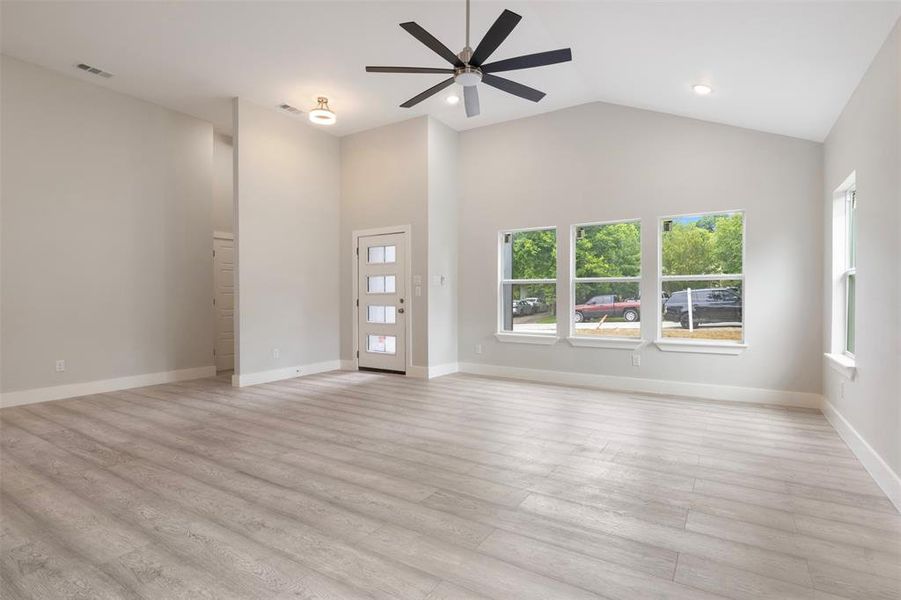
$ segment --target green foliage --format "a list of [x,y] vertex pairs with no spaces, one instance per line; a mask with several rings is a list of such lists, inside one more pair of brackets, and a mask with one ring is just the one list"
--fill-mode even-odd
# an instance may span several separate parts
[[520,231],[513,234],[512,247],[512,279],[556,279],[556,261],[557,255],[555,230]]
[[714,274],[721,273],[742,273],[743,214],[705,216],[693,221],[672,221],[669,231],[664,232],[662,253],[663,273],[669,275]]
[[619,282],[615,283],[577,283],[575,287],[575,305],[584,304],[593,297],[600,295],[612,295],[616,296],[618,300],[637,300],[639,297],[639,284],[636,282]]
[[742,214],[734,214],[719,220],[716,226],[714,242],[714,253],[723,273],[742,273],[743,223]]
[[620,223],[616,224],[581,227],[581,236],[577,238],[575,248],[577,277],[632,277],[640,275],[640,227],[638,223]]

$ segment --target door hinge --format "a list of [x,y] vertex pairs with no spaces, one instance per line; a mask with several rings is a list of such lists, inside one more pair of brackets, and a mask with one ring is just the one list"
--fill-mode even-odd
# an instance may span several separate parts
[[359,299],[356,299],[355,302],[355,304],[358,308],[359,306]]
[[356,352],[356,358],[359,358],[360,354],[358,349]]
[[216,304],[216,300],[214,296],[212,303],[215,307]]
[[214,258],[216,254],[216,253],[215,249],[213,249],[212,254]]
[[355,250],[356,256],[359,256],[359,248],[358,246]]
[[214,346],[213,351],[213,356],[216,356],[216,350]]

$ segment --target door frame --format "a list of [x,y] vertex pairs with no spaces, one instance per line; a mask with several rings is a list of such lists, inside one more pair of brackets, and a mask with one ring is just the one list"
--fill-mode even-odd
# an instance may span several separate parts
[[351,303],[353,318],[353,364],[354,370],[359,370],[359,312],[361,307],[356,304],[359,298],[358,280],[359,274],[359,257],[357,253],[360,237],[364,237],[391,234],[404,234],[404,240],[406,262],[404,272],[406,296],[409,314],[405,321],[405,347],[406,351],[405,366],[406,375],[411,376],[413,364],[412,323],[415,312],[414,290],[412,286],[412,263],[411,224],[397,226],[352,230],[352,242],[350,255],[352,263],[352,294]]

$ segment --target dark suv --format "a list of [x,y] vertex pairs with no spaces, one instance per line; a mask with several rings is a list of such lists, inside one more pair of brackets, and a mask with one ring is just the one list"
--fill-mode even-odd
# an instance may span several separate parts
[[[742,298],[739,290],[735,288],[708,288],[706,289],[692,289],[692,319],[695,326],[705,324],[728,323],[742,323]],[[663,310],[663,318],[667,321],[679,322],[684,329],[689,327],[687,296],[687,291],[676,291],[666,300]]]

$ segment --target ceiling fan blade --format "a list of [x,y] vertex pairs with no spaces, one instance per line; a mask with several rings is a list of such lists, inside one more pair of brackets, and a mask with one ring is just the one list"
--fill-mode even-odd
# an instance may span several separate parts
[[479,115],[480,113],[478,88],[475,86],[464,86],[464,97],[465,113],[468,118]]
[[400,105],[400,107],[409,108],[417,104],[435,94],[454,83],[454,78],[452,77],[437,84],[417,95]]
[[571,61],[572,55],[570,48],[556,50],[543,52],[511,58],[486,64],[480,67],[483,73],[494,73],[498,72],[531,68]]
[[453,74],[455,70],[448,68],[434,68],[412,67],[378,66],[366,66],[366,72],[379,73],[422,73],[445,74]]
[[399,25],[422,43],[454,66],[462,66],[462,62],[454,53],[438,40],[415,22],[406,22]]
[[509,35],[522,18],[521,16],[509,10],[505,9],[493,24],[483,38],[475,50],[469,62],[473,65],[478,66],[482,64],[500,45]]
[[536,102],[540,101],[546,94],[538,90],[510,80],[489,74],[484,74],[481,81],[486,84],[506,92],[531,101]]

